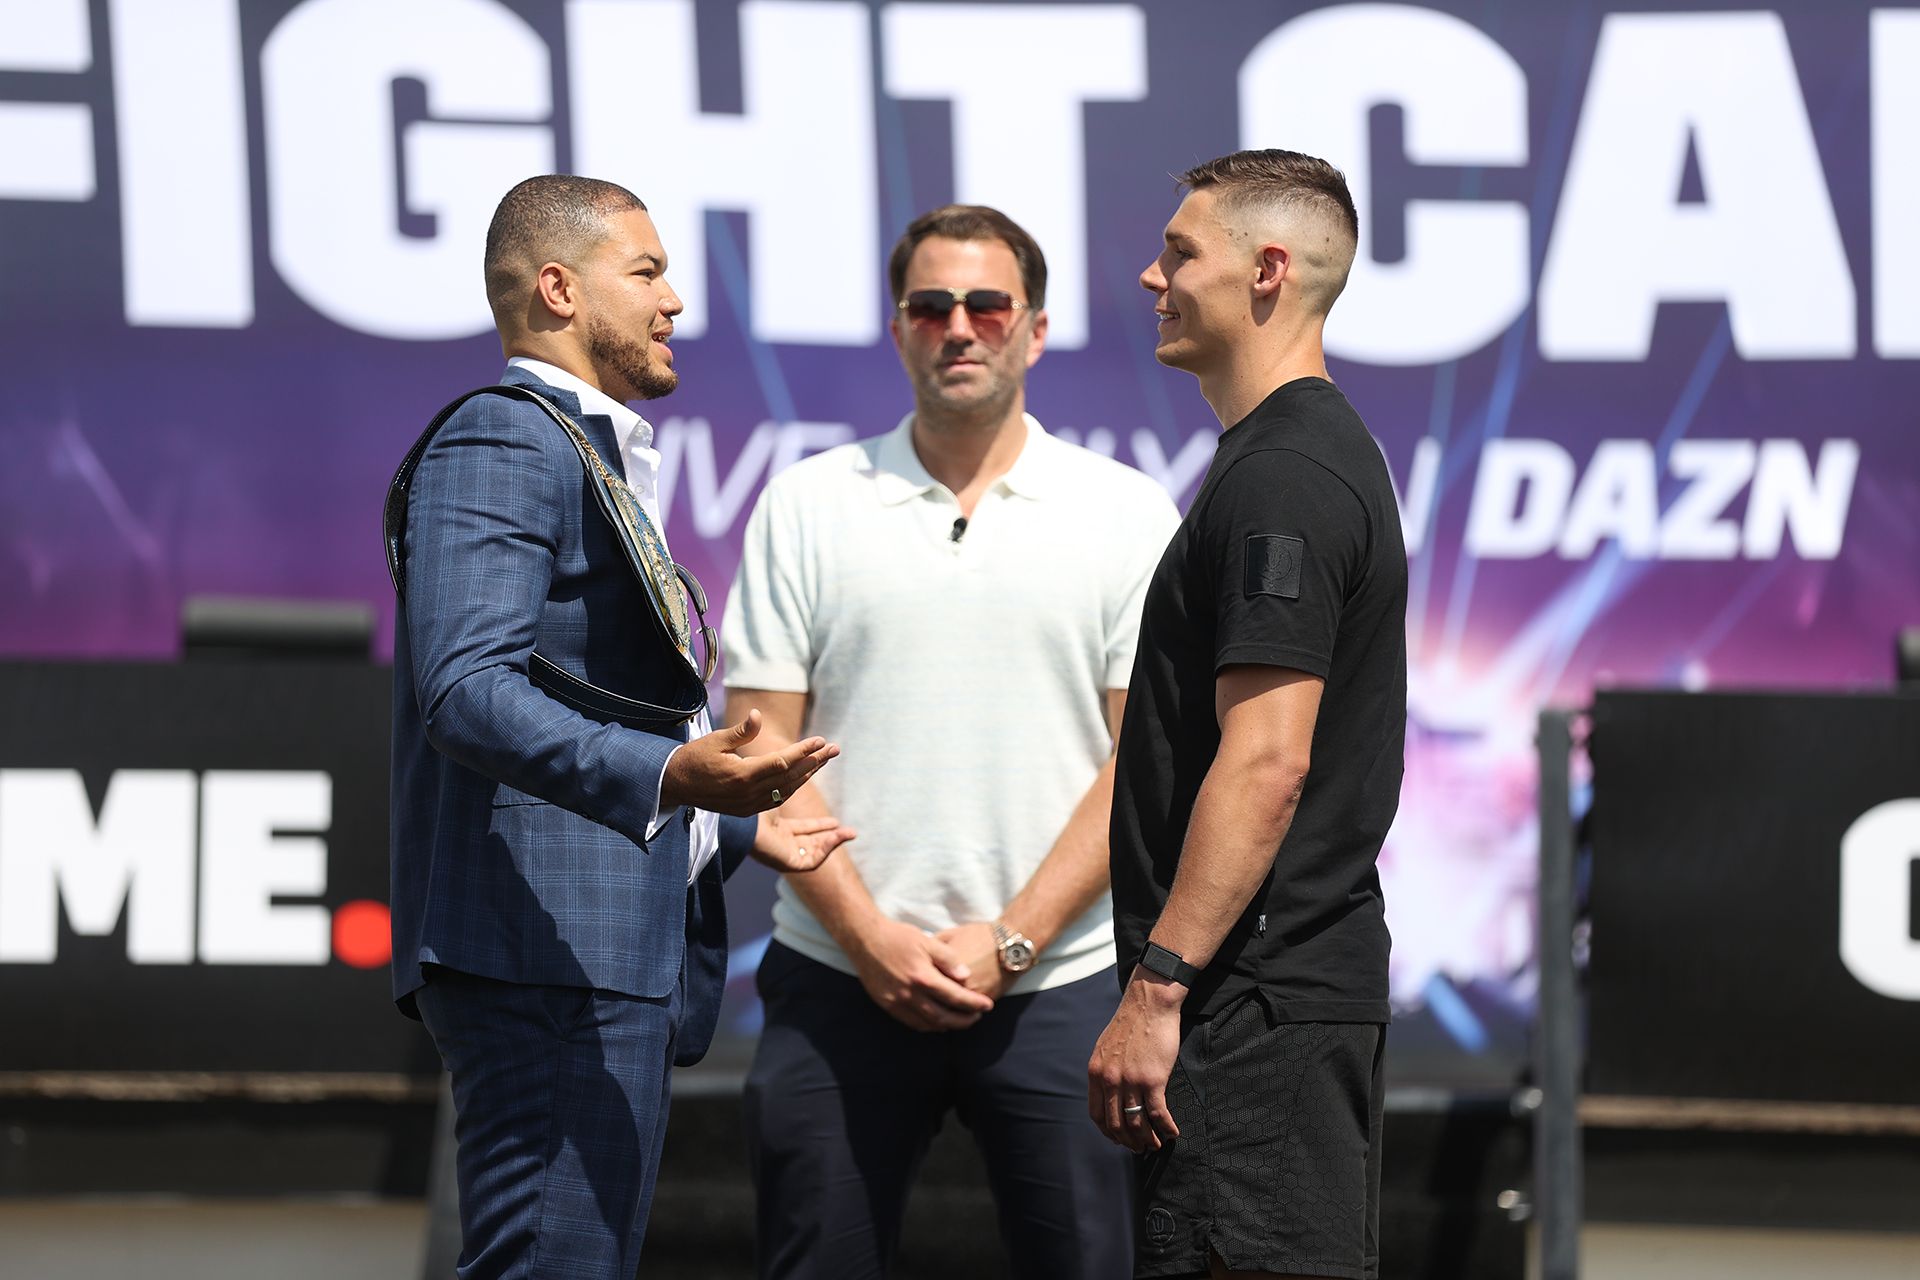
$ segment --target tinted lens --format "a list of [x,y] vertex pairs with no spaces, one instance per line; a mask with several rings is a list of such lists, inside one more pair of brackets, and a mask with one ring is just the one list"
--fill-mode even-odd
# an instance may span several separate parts
[[909,319],[916,323],[943,323],[958,301],[952,294],[944,290],[920,290],[907,294],[905,300],[905,310]]
[[998,316],[1002,318],[1013,309],[1013,298],[1008,292],[996,290],[974,290],[965,294],[964,302],[971,316]]

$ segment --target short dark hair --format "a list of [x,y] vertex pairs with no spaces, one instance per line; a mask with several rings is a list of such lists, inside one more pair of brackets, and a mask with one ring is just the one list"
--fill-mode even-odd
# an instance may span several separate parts
[[1288,150],[1262,149],[1235,152],[1197,165],[1176,176],[1177,183],[1192,191],[1214,189],[1221,206],[1236,213],[1260,206],[1321,217],[1343,233],[1344,244],[1333,238],[1306,248],[1306,261],[1323,273],[1320,286],[1312,288],[1307,299],[1314,310],[1325,315],[1344,288],[1357,251],[1359,226],[1357,211],[1343,172],[1323,159]]
[[1035,310],[1044,308],[1047,272],[1044,255],[1032,236],[1000,210],[980,205],[951,204],[927,212],[911,222],[893,248],[888,265],[893,302],[902,300],[907,266],[917,246],[926,239],[936,237],[965,241],[998,240],[1007,245],[1018,264],[1028,304]]
[[1301,153],[1278,149],[1242,150],[1193,167],[1178,175],[1175,181],[1191,190],[1215,188],[1223,201],[1235,205],[1263,203],[1318,212],[1335,217],[1357,244],[1359,227],[1356,207],[1343,173],[1327,161]]
[[574,175],[556,174],[531,177],[515,185],[501,200],[490,223],[485,244],[484,269],[488,300],[497,318],[518,312],[520,291],[526,287],[528,273],[549,260],[573,266],[606,236],[606,218],[619,213],[646,210],[645,204],[628,189],[611,182]]

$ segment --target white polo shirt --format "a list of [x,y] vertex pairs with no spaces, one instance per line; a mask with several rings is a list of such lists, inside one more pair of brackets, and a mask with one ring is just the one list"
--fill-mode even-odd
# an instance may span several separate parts
[[[801,461],[771,478],[748,524],[722,633],[728,686],[810,694],[805,731],[840,743],[844,754],[814,779],[831,811],[862,833],[836,856],[850,857],[884,914],[932,932],[960,923],[994,920],[1040,865],[1112,749],[1105,718],[1106,691],[1129,681],[1146,584],[1180,518],[1159,484],[1132,468],[1051,437],[1028,415],[1026,441],[1014,467],[987,490],[957,542],[958,499],[924,469],[911,442],[911,415],[892,432]],[[1105,895],[1053,942],[1008,993],[1038,990],[1085,978],[1115,963],[1110,902]],[[776,940],[815,960],[852,974],[854,965],[783,881],[774,912]]]

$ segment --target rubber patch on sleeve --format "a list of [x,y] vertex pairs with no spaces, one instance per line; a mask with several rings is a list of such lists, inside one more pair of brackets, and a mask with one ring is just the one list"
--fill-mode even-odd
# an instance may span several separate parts
[[1303,538],[1284,535],[1250,535],[1247,541],[1245,587],[1245,596],[1269,595],[1287,599],[1299,599],[1305,547]]

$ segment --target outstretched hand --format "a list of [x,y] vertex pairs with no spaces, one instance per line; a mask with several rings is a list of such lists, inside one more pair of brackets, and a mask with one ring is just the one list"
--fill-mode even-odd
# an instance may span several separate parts
[[838,846],[855,838],[857,833],[831,817],[795,818],[783,817],[777,809],[761,812],[750,855],[757,861],[779,872],[809,872],[820,866]]
[[754,709],[738,724],[713,731],[682,746],[671,755],[661,784],[659,803],[661,811],[684,805],[735,816],[748,816],[778,807],[839,752],[839,747],[816,735],[777,752],[754,756],[743,756],[740,750],[759,736],[761,713]]

